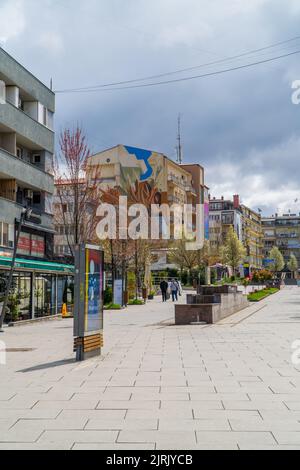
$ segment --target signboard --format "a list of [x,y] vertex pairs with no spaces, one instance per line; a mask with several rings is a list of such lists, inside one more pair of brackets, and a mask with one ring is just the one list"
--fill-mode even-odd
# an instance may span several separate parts
[[85,331],[86,333],[99,330],[101,329],[101,315],[103,304],[102,305],[103,279],[103,267],[102,254],[99,250],[93,249],[87,247],[85,251],[86,265],[86,280],[85,284],[86,288],[85,299]]
[[104,259],[103,252],[99,247],[90,245],[83,245],[75,247],[75,296],[74,319],[74,336],[81,338],[102,332],[103,326],[103,273]]
[[269,264],[273,264],[275,260],[273,259],[269,259],[267,258],[263,260],[263,264],[265,265]]
[[45,241],[44,237],[39,236],[27,233],[21,232],[18,245],[18,251],[17,251],[19,255],[23,255],[39,257],[44,257],[45,251]]
[[122,306],[123,302],[123,295],[122,290],[123,284],[122,279],[120,280],[115,280],[114,283],[114,304],[118,304],[118,305]]

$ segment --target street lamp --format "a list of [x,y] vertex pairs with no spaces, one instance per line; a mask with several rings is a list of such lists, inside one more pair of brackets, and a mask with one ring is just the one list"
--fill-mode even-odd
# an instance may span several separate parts
[[13,256],[7,285],[3,304],[2,308],[2,312],[0,318],[0,333],[4,332],[3,328],[2,330],[5,314],[5,313],[8,301],[8,298],[12,283],[15,264],[17,254],[17,250],[21,231],[23,225],[26,218],[30,218],[30,217],[32,213],[32,209],[24,207],[22,210],[21,215],[20,221],[14,246]]

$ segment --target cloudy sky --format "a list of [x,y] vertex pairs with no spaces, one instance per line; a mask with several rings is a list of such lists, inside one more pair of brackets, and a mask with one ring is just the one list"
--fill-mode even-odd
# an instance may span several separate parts
[[[300,50],[300,39],[233,60],[228,58],[284,41],[300,35],[300,4],[298,0],[155,0],[0,0],[0,45],[48,85],[52,77],[55,90],[86,87],[141,78],[201,65],[193,70],[163,77],[159,80],[175,79],[208,73],[239,66]],[[109,90],[87,93],[57,94],[56,130],[80,123],[86,131],[93,152],[120,143],[160,151],[175,159],[175,153],[178,113],[182,114],[182,132],[185,162],[199,162],[206,168],[206,180],[213,196],[240,194],[243,202],[255,209],[261,208],[267,216],[277,211],[300,211],[299,165],[300,149],[300,107],[291,103],[291,83],[300,78],[300,53],[283,59],[240,70],[203,78],[150,87]]]

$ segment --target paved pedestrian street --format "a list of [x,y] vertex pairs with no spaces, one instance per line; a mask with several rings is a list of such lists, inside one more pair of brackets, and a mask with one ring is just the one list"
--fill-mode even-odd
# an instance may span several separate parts
[[190,326],[174,326],[174,308],[171,302],[163,305],[158,298],[143,307],[130,307],[122,311],[105,312],[105,346],[101,357],[76,364],[72,350],[72,320],[59,320],[6,329],[0,340],[5,341],[7,349],[7,365],[0,365],[0,449],[105,449],[109,450],[146,449],[300,449],[300,367],[292,364],[292,343],[300,338],[300,288],[287,287],[281,292],[230,317],[216,325]]

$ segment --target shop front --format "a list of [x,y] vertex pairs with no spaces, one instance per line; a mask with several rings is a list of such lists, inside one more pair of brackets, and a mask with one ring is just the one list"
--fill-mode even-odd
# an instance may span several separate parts
[[[73,311],[74,283],[74,266],[61,264],[50,262],[29,260],[17,258],[14,271],[12,287],[8,300],[8,308],[5,319],[6,323],[53,316],[61,313],[63,304],[66,304],[69,312]],[[12,260],[10,257],[0,257],[0,309],[1,311]]]

